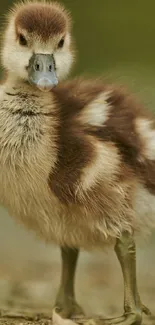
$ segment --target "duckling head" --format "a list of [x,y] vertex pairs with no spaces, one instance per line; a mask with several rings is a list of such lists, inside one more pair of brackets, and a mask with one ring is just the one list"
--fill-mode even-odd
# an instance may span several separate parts
[[1,52],[2,64],[5,70],[15,79],[22,79],[29,82],[43,91],[48,91],[58,84],[58,82],[64,79],[68,74],[74,60],[74,52],[72,48],[71,27],[71,20],[69,14],[62,5],[54,2],[39,1],[39,2],[29,2],[17,4],[12,8],[7,17],[7,21],[2,50]]

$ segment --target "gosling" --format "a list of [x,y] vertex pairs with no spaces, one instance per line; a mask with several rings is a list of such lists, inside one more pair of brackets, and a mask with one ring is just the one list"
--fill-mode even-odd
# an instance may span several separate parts
[[[28,3],[18,5],[9,15],[7,28],[4,34],[4,39],[2,51],[2,63],[7,74],[0,88],[0,201],[17,221],[22,223],[28,228],[35,231],[40,237],[49,242],[53,241],[61,247],[62,257],[62,273],[60,287],[55,304],[59,309],[61,315],[68,318],[82,313],[82,309],[76,302],[74,290],[74,281],[77,261],[80,249],[101,248],[105,245],[112,245],[115,249],[116,254],[121,265],[124,279],[124,315],[117,318],[104,320],[104,324],[112,324],[129,325],[142,323],[142,312],[149,314],[149,310],[141,302],[137,286],[136,275],[136,257],[135,234],[150,231],[155,225],[155,137],[154,120],[134,99],[119,88],[108,85],[96,80],[75,79],[71,81],[61,83],[57,85],[58,81],[66,76],[72,61],[72,55],[70,47],[70,36],[66,13],[63,8],[56,4],[40,3]],[[59,46],[60,41],[63,46]]]

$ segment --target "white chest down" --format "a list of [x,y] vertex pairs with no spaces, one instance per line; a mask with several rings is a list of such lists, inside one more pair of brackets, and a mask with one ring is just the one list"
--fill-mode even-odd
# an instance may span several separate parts
[[[36,230],[38,228],[39,232],[43,233],[47,233],[45,237],[48,237],[53,225],[51,225],[52,217],[52,213],[55,217],[58,213],[58,201],[54,196],[48,186],[48,179],[52,164],[52,149],[49,142],[50,141],[47,130],[50,126],[47,117],[38,115],[30,116],[26,114],[21,115],[21,110],[26,110],[28,103],[14,95],[11,96],[3,94],[3,100],[0,99],[0,203],[8,209],[10,214],[23,221],[28,227]],[[20,103],[20,110],[18,114],[17,103]],[[33,101],[29,101],[29,106],[33,105]]]

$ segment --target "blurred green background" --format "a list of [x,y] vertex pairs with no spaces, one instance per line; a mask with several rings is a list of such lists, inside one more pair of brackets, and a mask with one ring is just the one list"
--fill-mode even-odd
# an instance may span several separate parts
[[[65,0],[62,1],[71,12],[73,17],[73,34],[76,41],[77,53],[77,63],[74,68],[72,75],[82,74],[86,76],[103,76],[117,83],[125,83],[131,91],[137,94],[139,98],[149,109],[154,110],[155,104],[155,9],[155,0]],[[48,246],[36,240],[34,235],[25,231],[22,226],[17,226],[4,209],[0,208],[0,274],[1,278],[10,278],[23,279],[24,275],[28,280],[30,275],[30,279],[49,279],[50,270],[51,264],[59,263],[57,251],[52,246]],[[111,288],[112,296],[116,298],[113,303],[113,313],[117,308],[116,306],[119,301],[117,294],[122,292],[119,287],[121,276],[117,274],[117,266],[115,266],[115,274],[110,275],[111,266],[114,262],[106,258],[101,261],[101,255],[96,255],[92,258],[86,254],[82,260],[80,265],[91,266],[91,278],[82,277],[82,268],[78,279],[79,291],[79,295],[85,306],[88,310],[91,309],[100,289],[101,283],[106,287],[106,292],[107,310],[111,311],[107,301],[112,298],[107,294],[111,282],[115,285],[115,291]],[[150,244],[140,251],[139,259],[141,276],[140,281],[145,298],[150,301],[154,307],[153,290],[155,294],[155,282],[153,276],[155,273],[152,264],[154,254]],[[0,16],[1,26],[4,19],[3,15],[13,2],[12,0],[0,0]],[[95,311],[102,311],[103,303],[102,305],[101,292]],[[53,289],[55,294],[59,276],[51,274],[56,279],[53,283]],[[99,264],[102,265],[102,270],[105,278],[98,274]],[[3,293],[1,282],[0,283],[0,292]],[[87,295],[84,289],[86,286],[88,290]],[[148,292],[143,284],[147,284]],[[143,263],[145,258],[148,263]],[[96,262],[98,269],[95,269]]]

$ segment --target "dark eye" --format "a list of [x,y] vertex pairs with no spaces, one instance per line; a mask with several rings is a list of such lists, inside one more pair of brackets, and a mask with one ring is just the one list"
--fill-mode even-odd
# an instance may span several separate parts
[[27,46],[27,41],[25,37],[21,34],[19,36],[19,41],[20,45],[25,46]]
[[58,46],[58,48],[62,48],[64,44],[64,38],[63,38],[59,41]]

